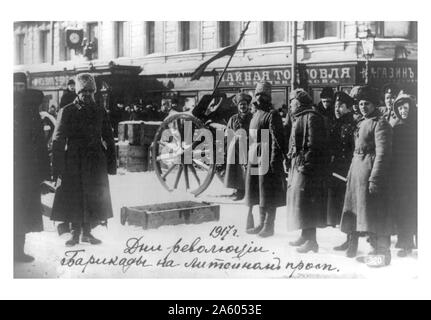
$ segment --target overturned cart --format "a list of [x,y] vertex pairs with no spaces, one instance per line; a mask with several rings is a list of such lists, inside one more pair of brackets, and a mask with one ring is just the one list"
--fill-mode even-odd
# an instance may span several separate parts
[[223,95],[205,95],[191,113],[178,113],[168,117],[160,126],[155,136],[152,146],[152,158],[153,168],[161,184],[169,191],[173,191],[179,188],[181,183],[187,191],[195,196],[199,195],[208,188],[216,174],[222,179],[226,169],[225,164],[216,164],[216,155],[225,157],[225,149],[224,140],[215,144],[217,132],[223,132],[229,119],[236,111],[231,99]]

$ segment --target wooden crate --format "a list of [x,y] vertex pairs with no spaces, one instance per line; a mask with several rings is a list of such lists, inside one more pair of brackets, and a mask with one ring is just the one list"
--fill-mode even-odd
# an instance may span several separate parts
[[138,172],[147,171],[149,166],[149,145],[139,146],[134,146],[123,143],[120,143],[117,145],[118,149],[118,166],[125,169],[130,172]]
[[125,121],[119,123],[118,128],[118,137],[119,141],[123,142],[127,141],[131,145],[150,145],[153,141],[155,135],[158,129],[162,122],[155,122],[133,121]]
[[128,225],[141,226],[145,229],[154,229],[164,225],[195,224],[199,224],[204,222],[219,221],[220,215],[220,206],[204,202],[183,201],[181,202],[177,202],[130,207],[123,207],[121,210],[121,222],[124,226],[127,222]]

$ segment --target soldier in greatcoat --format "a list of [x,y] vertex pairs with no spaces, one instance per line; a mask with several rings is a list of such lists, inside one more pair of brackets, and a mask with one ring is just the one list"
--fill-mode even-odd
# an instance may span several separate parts
[[54,175],[57,182],[57,188],[53,206],[51,220],[72,223],[72,238],[66,242],[66,246],[75,246],[80,240],[92,244],[101,244],[100,240],[94,237],[91,232],[95,226],[106,223],[113,215],[109,185],[108,174],[116,174],[116,163],[115,146],[112,128],[105,108],[96,104],[94,97],[96,89],[96,84],[92,75],[84,73],[77,76],[76,81],[77,100],[61,109],[59,115],[53,138],[53,163]]
[[[354,148],[354,136],[356,125],[353,118],[353,113],[352,109],[354,101],[349,95],[342,91],[335,92],[335,104],[334,108],[335,114],[335,119],[330,128],[329,146],[330,154],[330,175],[328,187],[327,217],[329,226],[337,226],[340,224],[343,207],[346,188],[346,178],[352,160]],[[356,255],[357,249],[357,234],[348,235],[347,241],[343,244],[334,248],[334,250],[339,251],[349,250],[347,252],[348,256]],[[350,238],[355,237],[355,239]]]
[[[274,225],[276,214],[276,209],[286,205],[285,188],[285,177],[283,165],[284,142],[283,127],[282,120],[277,110],[274,109],[271,103],[271,85],[267,82],[261,82],[256,85],[254,106],[256,110],[250,122],[249,135],[250,142],[249,147],[249,153],[246,180],[246,204],[249,208],[259,204],[260,216],[260,224],[254,228],[247,230],[248,234],[257,234],[261,237],[271,237],[274,233]],[[265,135],[268,139],[264,139]]]
[[287,194],[287,223],[288,231],[302,230],[302,234],[298,240],[290,243],[290,245],[298,247],[297,251],[301,253],[318,252],[319,248],[316,237],[316,228],[326,227],[326,203],[325,183],[327,168],[326,158],[327,138],[323,116],[312,109],[312,100],[308,93],[302,89],[297,89],[292,92],[290,97],[292,121],[288,156],[290,164]]
[[251,96],[245,93],[240,93],[236,95],[235,99],[238,109],[238,113],[232,116],[229,120],[227,126],[227,138],[230,143],[227,147],[227,158],[226,171],[224,183],[227,188],[235,189],[235,196],[234,200],[238,201],[243,199],[245,195],[245,166],[247,162],[247,156],[248,134],[250,123],[252,116],[250,109],[250,105],[252,98]]
[[378,108],[379,96],[377,90],[369,86],[364,86],[359,89],[357,98],[363,118],[358,122],[358,129],[355,135],[355,148],[352,163],[349,170],[341,226],[341,230],[346,233],[360,232],[369,234],[373,250],[365,260],[371,266],[382,266],[389,265],[391,261],[390,244],[390,237],[393,230],[391,214],[387,207],[388,187],[392,148],[392,129],[389,123],[379,112]]

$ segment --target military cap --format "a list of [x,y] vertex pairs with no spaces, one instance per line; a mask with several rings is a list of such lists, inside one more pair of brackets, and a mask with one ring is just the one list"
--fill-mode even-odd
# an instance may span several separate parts
[[322,99],[330,99],[328,98],[333,99],[334,97],[334,92],[332,88],[330,87],[327,87],[323,88],[323,89],[320,95],[321,100]]
[[396,96],[398,95],[400,91],[397,85],[396,84],[388,83],[390,84],[385,84],[383,88],[383,94],[391,94],[392,96]]
[[252,98],[249,94],[242,92],[240,93],[238,93],[235,97],[235,103],[238,104],[242,101],[246,101],[249,105],[252,99]]
[[290,94],[290,100],[295,99],[297,99],[301,104],[302,105],[310,105],[314,102],[313,101],[310,95],[304,89],[300,88],[293,90]]
[[336,91],[334,95],[334,101],[340,101],[341,103],[345,103],[348,108],[350,108],[352,107],[354,103],[354,99],[346,93],[343,91]]
[[363,86],[359,87],[356,99],[359,101],[364,100],[369,101],[376,105],[376,107],[379,103],[379,93],[377,89],[368,85]]

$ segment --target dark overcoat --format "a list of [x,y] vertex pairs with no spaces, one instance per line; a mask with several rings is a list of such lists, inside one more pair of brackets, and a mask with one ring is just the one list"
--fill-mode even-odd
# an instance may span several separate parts
[[76,91],[65,90],[61,98],[60,103],[60,108],[62,108],[67,105],[71,103],[75,100],[77,96],[75,92]]
[[40,106],[32,100],[33,90],[29,90],[24,93],[14,95],[14,187],[14,232],[21,235],[31,232],[38,232],[43,230],[42,218],[41,195],[41,184],[44,180],[48,180],[50,176],[49,160],[47,146],[45,142],[41,119],[38,108]]
[[108,174],[116,174],[116,166],[115,145],[113,135],[106,110],[102,107],[95,105],[81,105],[76,101],[60,110],[58,120],[53,139],[53,159],[54,175],[61,177],[61,184],[57,189],[55,196],[52,213],[52,220],[59,221],[96,224],[105,221],[113,216],[108,177]]
[[394,215],[397,233],[413,236],[417,233],[417,159],[417,121],[416,108],[411,105],[408,119],[399,121],[393,128],[393,153],[390,178],[391,177],[389,201],[389,208]]
[[330,176],[328,180],[327,222],[331,226],[336,226],[340,224],[343,208],[346,186],[346,182],[341,178],[346,178],[349,170],[353,155],[354,147],[354,136],[356,125],[352,113],[348,113],[340,118],[333,121],[330,130],[329,138],[330,162]]
[[[285,175],[283,165],[284,140],[282,119],[277,111],[273,110],[269,107],[263,110],[261,108],[254,113],[250,123],[249,138],[251,141],[249,144],[249,153],[246,177],[246,190],[245,201],[247,206],[259,205],[261,207],[278,207],[285,206],[286,202],[285,190],[286,184]],[[263,130],[269,130],[269,144],[263,143],[261,137]],[[265,173],[265,167],[269,170]]]
[[[390,211],[387,207],[388,185],[391,161],[392,145],[392,129],[389,123],[382,116],[377,109],[374,113],[361,119],[358,124],[358,129],[355,135],[355,148],[352,161],[347,178],[347,185],[341,224],[341,230],[346,233],[354,231],[365,232],[382,235],[390,235],[392,231],[393,223]],[[369,189],[370,181],[378,186],[381,191],[376,194],[370,194]]]
[[293,115],[291,133],[289,141],[289,151],[288,156],[291,161],[288,183],[287,194],[287,223],[288,231],[292,231],[302,229],[307,229],[326,226],[326,203],[325,183],[327,167],[327,135],[323,116],[313,110],[309,107],[303,107]]
[[[227,129],[231,129],[231,133],[235,132],[235,135],[227,146],[227,158],[226,171],[224,183],[226,187],[241,190],[245,190],[245,178],[247,158],[248,142],[248,133],[252,114],[249,113],[243,116],[237,114],[231,117],[227,125]],[[245,144],[241,149],[240,142],[241,140]],[[242,158],[244,163],[239,163]],[[228,137],[228,143],[229,141],[229,135]]]

